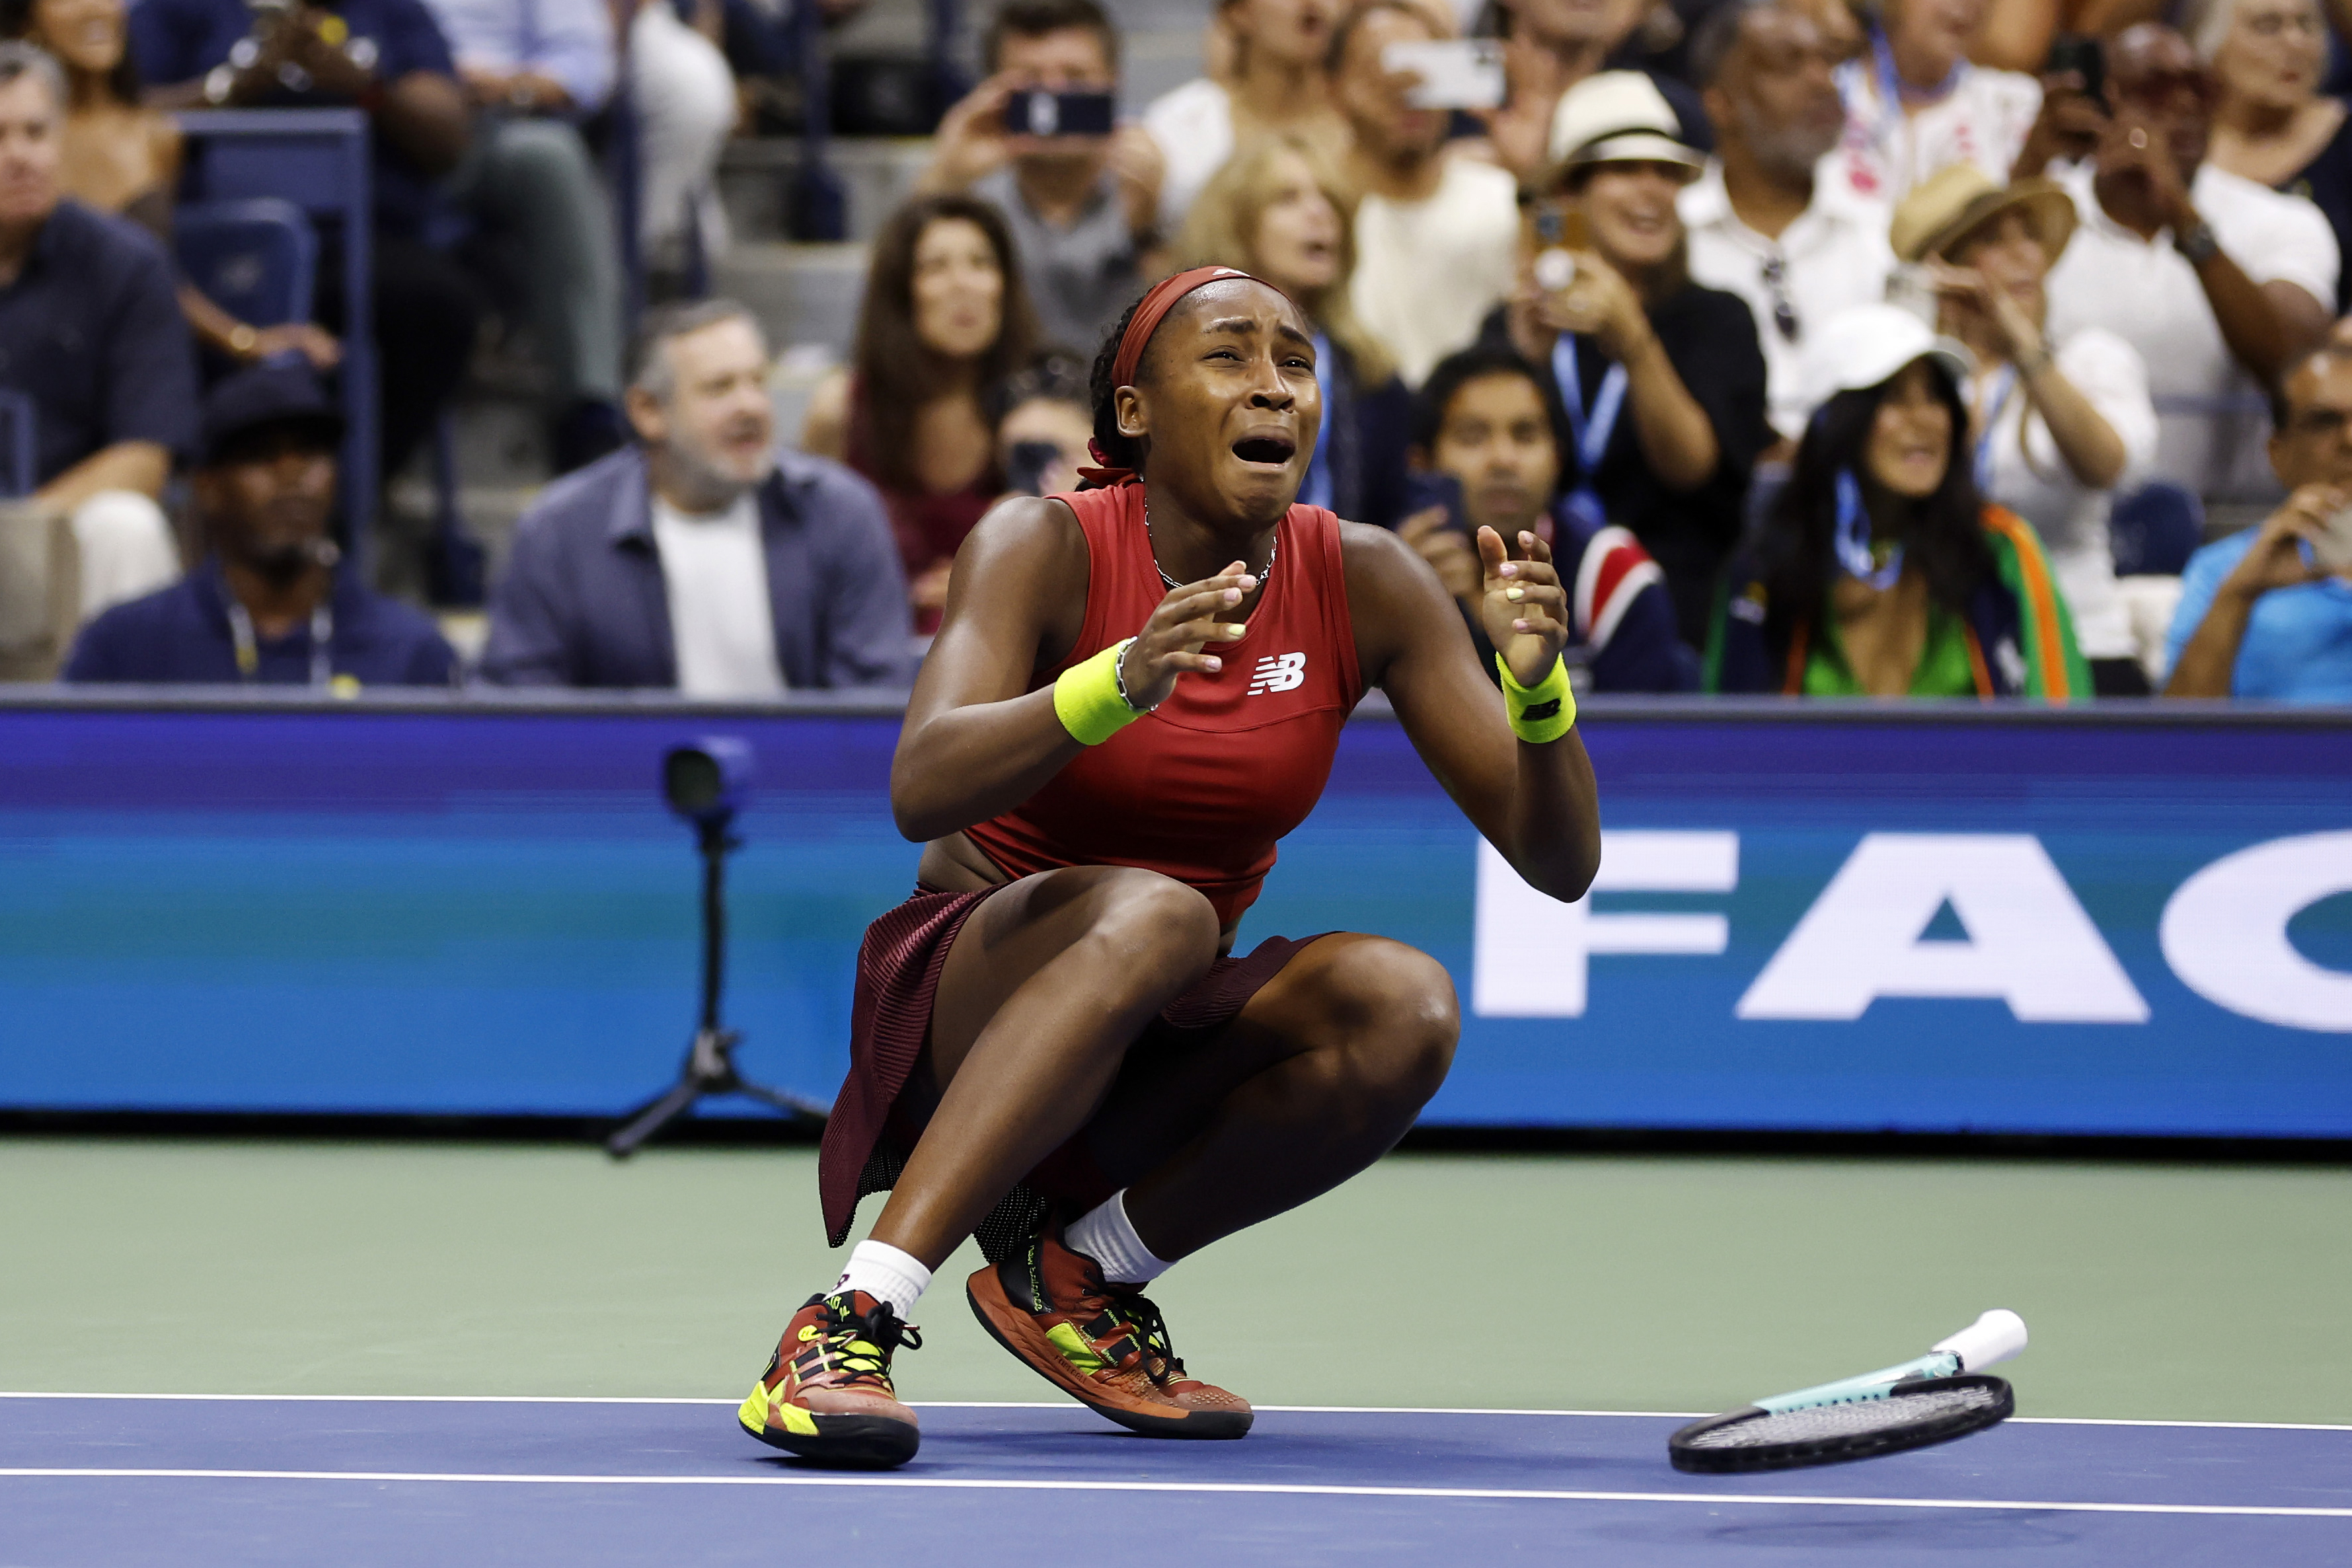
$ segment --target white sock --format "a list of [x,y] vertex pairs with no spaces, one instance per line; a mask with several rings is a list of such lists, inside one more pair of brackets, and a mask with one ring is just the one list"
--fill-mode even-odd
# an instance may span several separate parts
[[1173,1265],[1153,1254],[1139,1238],[1127,1214],[1123,1189],[1065,1228],[1064,1245],[1097,1261],[1108,1282],[1128,1285],[1145,1284]]
[[931,1280],[932,1272],[908,1253],[887,1244],[869,1239],[856,1244],[833,1293],[861,1291],[887,1304],[902,1322],[906,1321]]

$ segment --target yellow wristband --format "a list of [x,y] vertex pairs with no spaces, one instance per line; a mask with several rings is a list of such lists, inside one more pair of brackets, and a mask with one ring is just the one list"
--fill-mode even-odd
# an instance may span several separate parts
[[1519,738],[1534,744],[1549,743],[1567,734],[1575,722],[1576,706],[1563,658],[1556,658],[1551,670],[1532,688],[1522,686],[1499,652],[1496,656],[1510,727]]
[[1100,744],[1143,714],[1130,706],[1120,693],[1118,664],[1131,638],[1107,648],[1064,672],[1054,684],[1054,704],[1057,716],[1071,736],[1088,747]]

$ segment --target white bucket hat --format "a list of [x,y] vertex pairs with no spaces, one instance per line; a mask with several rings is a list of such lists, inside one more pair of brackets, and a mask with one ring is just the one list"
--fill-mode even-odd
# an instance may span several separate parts
[[1818,332],[1811,334],[1803,361],[1803,379],[1809,404],[1816,409],[1840,392],[1878,387],[1919,358],[1930,359],[1957,387],[1965,384],[1975,366],[1969,350],[1956,340],[1937,334],[1916,314],[1892,304],[1871,304],[1848,309],[1829,319]]
[[1608,162],[1664,162],[1688,169],[1693,178],[1705,165],[1704,156],[1683,141],[1680,123],[1670,103],[1646,73],[1615,69],[1592,75],[1568,90],[1559,101],[1552,120],[1547,150],[1555,171]]

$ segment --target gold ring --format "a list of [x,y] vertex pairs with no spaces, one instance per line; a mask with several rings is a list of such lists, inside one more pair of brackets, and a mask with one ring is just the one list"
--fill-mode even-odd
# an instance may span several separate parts
[[2130,131],[2127,138],[2130,146],[2136,150],[2145,150],[2148,144],[2147,135],[2145,130],[2136,127]]

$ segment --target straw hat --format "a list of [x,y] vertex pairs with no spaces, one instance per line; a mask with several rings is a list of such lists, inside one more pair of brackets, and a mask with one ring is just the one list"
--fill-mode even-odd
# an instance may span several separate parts
[[1549,154],[1556,171],[1612,162],[1658,162],[1678,166],[1693,179],[1705,165],[1705,156],[1684,141],[1680,123],[1670,103],[1646,73],[1615,69],[1588,77],[1563,94],[1555,110],[1549,140]]
[[2078,220],[2074,203],[2063,189],[2044,179],[2026,179],[2003,187],[1971,162],[1951,164],[1913,188],[1895,210],[1889,241],[1900,260],[1916,263],[1930,256],[1944,257],[1962,239],[2005,211],[2021,208],[2042,242],[2049,264],[2054,266],[2069,241]]

